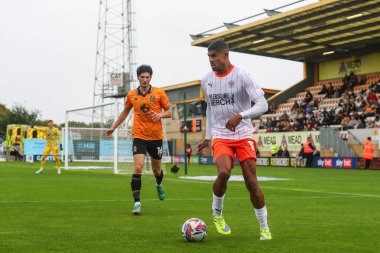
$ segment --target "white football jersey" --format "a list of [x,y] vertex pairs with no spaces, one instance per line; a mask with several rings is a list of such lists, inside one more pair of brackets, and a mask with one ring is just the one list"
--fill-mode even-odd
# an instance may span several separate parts
[[208,127],[211,127],[212,138],[217,138],[238,140],[252,137],[254,129],[251,122],[251,119],[243,119],[234,132],[231,131],[225,127],[226,122],[235,115],[251,108],[252,106],[251,102],[259,97],[264,96],[264,92],[247,72],[239,68],[232,66],[230,70],[225,75],[220,75],[212,71],[205,76],[202,80],[202,87],[207,105],[209,109],[207,115]]

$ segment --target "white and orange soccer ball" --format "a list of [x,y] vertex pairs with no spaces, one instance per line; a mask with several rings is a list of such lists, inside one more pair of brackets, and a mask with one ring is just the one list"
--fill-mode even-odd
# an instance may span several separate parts
[[200,242],[204,240],[206,236],[207,232],[207,228],[206,225],[201,219],[197,218],[193,218],[186,220],[182,227],[182,235],[186,241],[193,242]]

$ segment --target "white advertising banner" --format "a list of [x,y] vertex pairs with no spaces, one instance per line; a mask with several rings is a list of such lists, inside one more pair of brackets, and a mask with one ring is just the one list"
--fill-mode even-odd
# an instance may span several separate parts
[[286,147],[291,152],[298,152],[303,144],[307,141],[307,137],[312,136],[312,141],[316,148],[320,151],[319,137],[320,131],[306,131],[304,132],[280,132],[272,133],[254,134],[253,136],[256,141],[258,145],[258,149],[261,151],[270,151],[270,146],[272,145],[272,141],[276,141],[277,144],[282,147]]

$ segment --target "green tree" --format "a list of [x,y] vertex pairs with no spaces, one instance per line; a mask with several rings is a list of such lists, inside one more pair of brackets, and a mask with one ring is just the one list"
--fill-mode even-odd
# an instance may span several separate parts
[[5,136],[6,126],[8,124],[7,119],[7,114],[9,111],[9,110],[4,104],[0,104],[0,136]]
[[22,105],[20,104],[16,104],[10,109],[8,109],[5,105],[1,104],[0,105],[0,136],[5,136],[6,126],[9,124],[18,124],[35,125],[40,119],[39,120],[40,114],[41,114],[39,110],[29,110]]

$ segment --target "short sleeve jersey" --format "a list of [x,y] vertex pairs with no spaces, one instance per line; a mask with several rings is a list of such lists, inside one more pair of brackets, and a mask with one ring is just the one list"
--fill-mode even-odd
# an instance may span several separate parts
[[127,96],[125,107],[128,109],[134,108],[134,114],[132,130],[132,137],[141,139],[146,140],[162,140],[163,136],[162,124],[161,120],[154,122],[152,119],[152,112],[160,113],[164,108],[170,108],[170,103],[166,94],[161,88],[151,86],[146,94],[142,94],[138,88],[130,91]]
[[247,72],[239,68],[232,66],[226,74],[222,75],[212,71],[207,74],[202,80],[202,88],[204,93],[207,106],[211,108],[211,115],[207,115],[207,120],[212,122],[212,138],[217,138],[238,140],[252,137],[254,130],[250,119],[243,119],[234,132],[231,131],[225,127],[226,122],[235,115],[251,108],[252,106],[252,101],[259,97],[264,96],[264,92]]

